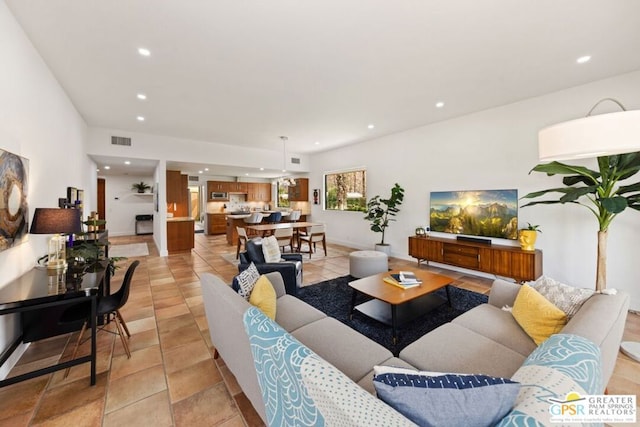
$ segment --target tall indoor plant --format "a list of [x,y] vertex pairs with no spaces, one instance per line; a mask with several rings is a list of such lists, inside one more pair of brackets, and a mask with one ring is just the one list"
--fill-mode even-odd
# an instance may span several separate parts
[[606,288],[606,245],[609,226],[615,217],[628,207],[640,211],[640,182],[624,185],[618,185],[620,181],[628,179],[640,171],[640,152],[598,157],[598,172],[581,166],[575,166],[557,162],[536,165],[531,172],[542,172],[550,176],[557,175],[567,175],[562,179],[565,186],[529,193],[522,198],[536,198],[551,193],[560,193],[560,197],[556,200],[545,200],[529,202],[522,207],[540,204],[574,203],[586,207],[596,216],[599,225],[598,240],[596,283],[596,291],[600,291]]
[[404,190],[397,182],[391,189],[391,194],[389,198],[383,199],[378,195],[370,199],[367,204],[367,213],[364,219],[371,222],[370,230],[381,233],[381,240],[378,246],[388,246],[385,242],[385,232],[391,221],[395,221],[394,217],[399,211],[399,206],[402,204],[404,196]]

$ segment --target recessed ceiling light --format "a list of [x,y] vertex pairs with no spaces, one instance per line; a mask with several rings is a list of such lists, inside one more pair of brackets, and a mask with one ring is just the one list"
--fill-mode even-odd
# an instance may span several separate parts
[[315,141],[314,145],[315,144],[316,145],[320,145],[320,142],[319,141]]
[[209,171],[209,168],[204,168],[204,171]]
[[435,105],[437,108],[441,108],[444,107],[444,102],[440,101],[435,104]]
[[592,56],[586,55],[584,56],[579,57],[576,61],[578,64],[583,64],[590,61]]
[[145,48],[139,48],[138,51],[139,54],[146,57],[150,56],[150,50]]
[[249,176],[249,173],[245,173],[245,176]]
[[146,94],[140,93],[138,93],[137,96],[138,99],[141,100],[146,100],[147,98]]
[[368,127],[368,129],[372,129],[376,126],[372,125],[374,124],[370,124],[366,127]]
[[285,169],[280,170],[284,173],[285,171],[286,173],[286,169]]
[[98,172],[100,172],[100,169],[98,168],[95,170]]
[[145,118],[142,116],[137,116],[137,120],[141,122],[145,121]]
[[260,171],[264,171],[264,168],[262,167],[261,166]]
[[106,170],[109,170],[110,168],[110,166],[104,166],[105,171]]
[[201,170],[199,170],[198,173],[201,174],[204,172]]
[[124,161],[125,166],[126,165],[130,165],[131,163],[131,162],[127,160],[128,161]]

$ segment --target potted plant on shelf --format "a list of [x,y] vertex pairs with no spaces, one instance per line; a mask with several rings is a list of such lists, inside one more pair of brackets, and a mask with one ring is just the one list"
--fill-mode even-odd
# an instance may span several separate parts
[[391,189],[391,194],[389,198],[383,199],[378,195],[370,199],[367,204],[367,213],[364,219],[371,222],[370,229],[375,232],[381,233],[381,239],[380,243],[376,244],[375,249],[386,253],[389,255],[391,251],[389,245],[385,243],[385,232],[391,221],[395,221],[394,217],[399,211],[399,206],[402,204],[404,196],[404,190],[397,182]]
[[527,251],[531,251],[535,250],[535,244],[537,237],[538,232],[542,233],[539,225],[532,225],[531,223],[527,223],[527,227],[519,230],[518,239],[522,249]]
[[527,194],[522,198],[535,198],[552,193],[560,193],[560,197],[556,200],[545,200],[529,202],[522,207],[540,204],[559,204],[570,203],[583,206],[591,211],[597,219],[599,225],[597,251],[596,291],[600,291],[606,288],[606,244],[609,227],[614,218],[628,207],[635,210],[640,210],[640,182],[631,183],[626,185],[618,185],[619,181],[625,181],[640,172],[640,152],[598,157],[598,171],[592,170],[582,166],[570,165],[554,161],[546,164],[540,164],[534,167],[531,172],[542,172],[550,176],[557,175],[567,175],[562,179],[563,187],[548,189]]
[[141,181],[140,183],[135,183],[132,185],[132,189],[135,190],[137,190],[137,193],[145,193],[147,189],[148,190],[152,188],[151,187],[145,183]]

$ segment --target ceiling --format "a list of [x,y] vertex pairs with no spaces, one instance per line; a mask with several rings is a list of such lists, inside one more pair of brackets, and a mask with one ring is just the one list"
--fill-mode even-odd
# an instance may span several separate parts
[[[5,0],[9,7],[88,125],[272,150],[282,150],[281,134],[289,137],[287,150],[299,153],[311,153],[361,141],[640,69],[640,2],[633,0],[456,0],[404,0],[393,2],[386,0],[272,0],[268,1],[172,0]],[[589,54],[592,60],[578,65],[576,59]],[[149,48],[150,56],[140,56],[139,47]],[[146,101],[137,99],[139,93],[147,95]]]

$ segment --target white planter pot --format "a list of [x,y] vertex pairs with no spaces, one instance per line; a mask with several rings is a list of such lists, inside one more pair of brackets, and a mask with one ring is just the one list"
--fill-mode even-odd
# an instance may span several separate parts
[[379,244],[375,244],[375,250],[378,251],[383,252],[389,256],[391,255],[391,246],[388,244],[383,244],[385,245]]

